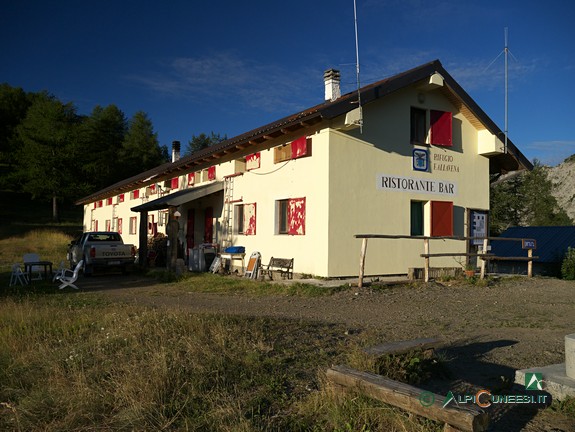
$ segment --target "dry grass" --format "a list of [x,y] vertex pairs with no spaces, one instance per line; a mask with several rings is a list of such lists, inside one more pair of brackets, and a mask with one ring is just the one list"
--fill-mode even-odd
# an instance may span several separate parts
[[5,272],[10,270],[12,264],[22,262],[24,253],[37,253],[41,259],[51,261],[57,264],[61,261],[66,259],[67,246],[72,239],[69,235],[54,229],[36,229],[19,236],[13,236],[0,239],[0,271]]
[[0,430],[193,430],[244,431],[267,430],[382,430],[423,431],[435,426],[422,419],[415,419],[363,397],[335,393],[323,378],[323,372],[333,363],[345,362],[347,354],[362,341],[345,336],[345,329],[332,325],[285,320],[242,318],[219,315],[210,316],[106,303],[94,293],[81,293],[74,295],[37,295],[15,299],[4,297],[0,306]]

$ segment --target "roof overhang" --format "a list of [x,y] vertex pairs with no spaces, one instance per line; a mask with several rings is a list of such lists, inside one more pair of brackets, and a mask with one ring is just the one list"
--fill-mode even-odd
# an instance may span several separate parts
[[175,207],[218,192],[224,189],[224,182],[216,182],[206,185],[192,188],[179,191],[131,208],[132,211],[136,212],[151,211],[165,209],[171,207]]
[[[503,133],[487,115],[443,67],[438,59],[410,70],[387,78],[361,88],[359,99],[357,92],[351,92],[331,102],[325,102],[310,108],[204,149],[182,158],[177,161],[165,164],[112,185],[77,201],[76,204],[86,204],[158,182],[170,179],[183,173],[200,170],[212,165],[234,159],[237,154],[244,154],[259,145],[276,140],[281,137],[288,137],[304,133],[325,121],[329,121],[349,113],[356,114],[359,100],[365,105],[412,85],[423,86],[429,90],[435,88],[444,93],[449,99],[470,121],[478,129],[486,129],[503,141],[504,137]],[[511,141],[507,140],[507,151],[503,154],[490,156],[490,173],[502,173],[523,169],[532,169],[532,164]],[[349,115],[348,122],[351,127],[358,122],[357,115]]]

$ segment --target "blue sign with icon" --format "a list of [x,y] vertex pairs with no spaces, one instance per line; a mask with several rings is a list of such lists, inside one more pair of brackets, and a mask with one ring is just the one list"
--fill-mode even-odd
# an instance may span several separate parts
[[418,171],[423,171],[427,172],[429,169],[429,151],[425,149],[413,149],[412,157],[413,163],[413,170]]

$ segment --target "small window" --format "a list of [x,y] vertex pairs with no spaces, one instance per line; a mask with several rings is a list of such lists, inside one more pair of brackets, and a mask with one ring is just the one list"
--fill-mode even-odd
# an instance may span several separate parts
[[111,231],[112,229],[111,224],[111,220],[107,219],[105,222],[106,231]]
[[277,203],[278,227],[278,234],[288,234],[288,206],[289,200],[278,200]]
[[249,171],[255,169],[260,168],[260,152],[257,152],[246,156],[245,163],[245,169]]
[[410,236],[424,236],[424,202],[420,201],[411,201],[411,225]]
[[106,203],[107,206],[112,205],[113,201],[113,198],[111,197],[109,198],[107,198]]
[[188,186],[193,186],[195,183],[195,173],[189,173],[187,177],[188,177]]
[[237,234],[252,235],[256,235],[256,203],[249,204],[236,205],[234,208],[234,219],[235,231]]
[[131,199],[138,199],[139,197],[140,191],[141,190],[137,189],[131,192]]
[[243,234],[244,232],[244,208],[243,204],[241,205],[236,205],[234,208],[235,230],[237,234]]
[[120,234],[122,234],[123,224],[123,220],[122,218],[118,218],[117,221],[117,232]]
[[129,232],[132,236],[133,235],[137,234],[137,217],[130,217],[130,221]]
[[311,138],[307,138],[306,136],[303,136],[291,142],[281,146],[274,148],[274,163],[295,159],[308,156],[311,156]]
[[179,187],[179,177],[176,177],[171,179],[171,186],[170,184],[171,189],[178,189]]
[[411,110],[411,131],[410,138],[411,144],[416,144],[421,145],[426,144],[427,139],[426,114],[426,110],[421,109],[412,107]]
[[302,198],[296,198],[276,201],[276,208],[277,232],[278,234],[301,235],[305,235],[306,203],[306,197]]

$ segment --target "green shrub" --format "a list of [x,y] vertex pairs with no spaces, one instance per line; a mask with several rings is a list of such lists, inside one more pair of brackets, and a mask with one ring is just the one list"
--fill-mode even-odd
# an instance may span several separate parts
[[562,279],[575,280],[575,248],[569,247],[563,261],[561,268]]

